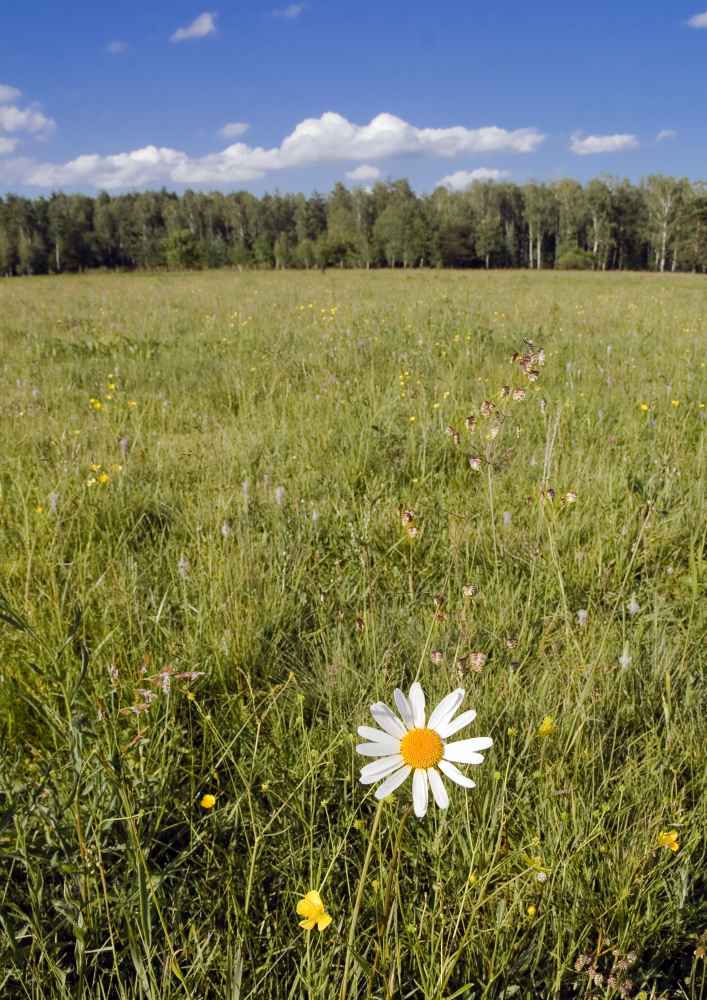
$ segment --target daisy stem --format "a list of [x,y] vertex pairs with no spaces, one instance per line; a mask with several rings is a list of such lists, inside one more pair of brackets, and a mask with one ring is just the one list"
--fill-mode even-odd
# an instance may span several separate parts
[[374,816],[369,838],[369,842],[359,880],[347,942],[344,969],[339,996],[340,1000],[345,1000],[347,992],[351,954],[357,922],[362,900],[365,881],[373,850],[375,836],[380,819],[384,803],[384,799],[380,799]]
[[[394,886],[394,881],[393,877],[399,860],[402,837],[407,820],[412,812],[412,807],[408,806],[402,817],[397,834],[389,871],[382,920],[379,928],[380,934],[380,940],[378,944],[372,970],[369,979],[366,997],[370,996],[377,969],[379,959],[384,948],[392,916],[392,910]],[[391,989],[387,989],[386,996],[390,995]]]

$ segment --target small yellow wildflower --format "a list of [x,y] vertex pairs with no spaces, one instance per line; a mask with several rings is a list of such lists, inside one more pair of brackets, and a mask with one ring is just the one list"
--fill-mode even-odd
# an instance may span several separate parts
[[89,401],[89,404],[94,411],[99,411],[102,409],[103,405],[101,401],[95,398],[91,398]]
[[668,831],[661,831],[658,836],[658,842],[659,846],[668,848],[677,853],[679,849],[678,831],[674,830]]
[[326,912],[322,899],[317,891],[311,889],[297,904],[296,911],[298,915],[304,918],[300,922],[300,927],[308,931],[312,930],[316,924],[318,930],[321,932],[331,923],[332,919],[330,915]]
[[107,485],[110,481],[110,477],[108,473],[104,472],[97,477],[97,482],[101,485]]
[[42,504],[38,504],[35,508],[36,514],[40,514],[44,512],[44,507]]
[[641,411],[646,412],[649,410],[649,405],[643,401],[640,405],[640,407]]
[[411,415],[409,418],[409,422],[411,422],[411,423],[416,421],[416,417],[415,415]]
[[532,904],[527,907],[527,911],[528,917],[532,919],[536,916],[537,912],[537,908]]
[[91,472],[95,472],[99,471],[101,467],[101,463],[92,463],[90,466]]
[[137,407],[137,403],[136,401],[131,399],[132,400],[128,400],[127,405],[130,409]]
[[204,794],[199,803],[202,808],[206,810],[209,810],[213,808],[216,802],[216,796],[210,793]]
[[672,399],[671,401],[671,405],[675,408],[677,408],[680,404],[680,400],[676,399]]
[[552,717],[550,716],[545,716],[538,729],[538,735],[544,737],[553,735],[556,731],[557,727]]

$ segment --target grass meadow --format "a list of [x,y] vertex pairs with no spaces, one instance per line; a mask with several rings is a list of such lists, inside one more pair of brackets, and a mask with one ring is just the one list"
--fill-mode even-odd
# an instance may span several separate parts
[[[705,456],[707,280],[687,275],[329,271],[321,273],[209,273],[35,278],[0,281],[0,734],[0,995],[8,1000],[165,1000],[585,998],[707,998],[705,872]],[[469,791],[449,784],[450,808],[410,816],[410,781],[378,806],[372,787],[359,784],[358,725],[371,725],[369,706],[418,678],[431,705],[460,684],[478,715],[466,736],[489,735],[495,740]],[[333,921],[322,933],[300,929],[296,902],[315,888]],[[540,352],[530,379],[512,356]]]

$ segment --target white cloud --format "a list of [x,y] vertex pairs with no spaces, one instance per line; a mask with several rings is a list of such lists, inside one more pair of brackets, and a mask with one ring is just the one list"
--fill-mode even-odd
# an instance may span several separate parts
[[508,171],[491,168],[480,167],[471,171],[461,170],[443,177],[439,182],[437,186],[444,186],[454,191],[463,191],[475,181],[500,180],[510,175]]
[[393,156],[412,154],[451,158],[458,155],[492,152],[532,153],[545,138],[533,127],[509,131],[496,127],[469,129],[462,126],[447,128],[418,128],[390,114],[379,114],[368,125],[356,125],[337,113],[327,112],[319,118],[303,120],[277,147],[268,149],[235,143],[216,153],[194,158],[176,149],[151,147],[107,156],[88,154],[64,164],[36,164],[27,177],[27,184],[45,187],[79,185],[110,188],[122,188],[169,182],[180,184],[227,184],[251,181],[274,171],[323,163],[353,160],[363,164]]
[[707,11],[695,15],[688,20],[687,24],[691,27],[697,29],[707,29]]
[[229,139],[236,138],[247,132],[250,127],[248,123],[240,122],[226,123],[219,131],[219,134],[225,138]]
[[20,109],[15,106],[0,106],[0,132],[13,132],[24,131],[41,136],[48,135],[55,127],[55,122],[36,109]]
[[639,144],[637,137],[631,134],[593,135],[585,136],[580,132],[576,132],[571,136],[570,150],[577,155],[587,155],[616,152],[638,148]]
[[198,16],[187,26],[177,29],[170,38],[171,43],[177,43],[188,40],[205,37],[216,32],[215,13],[209,12],[204,12]]
[[2,84],[0,84],[0,104],[6,104],[11,103],[16,100],[21,96],[21,91],[13,86]]
[[117,40],[112,40],[106,47],[106,51],[113,55],[118,55],[123,54],[128,51],[129,46],[125,41]]
[[292,3],[285,7],[273,10],[273,16],[288,19],[295,19],[303,13],[306,5],[302,3]]
[[7,155],[14,152],[18,144],[18,140],[5,138],[0,137],[0,156]]
[[363,182],[377,180],[381,177],[381,170],[375,166],[364,164],[354,169],[346,172],[346,177],[351,180],[359,182]]
[[656,137],[656,141],[659,142],[675,138],[677,136],[677,132],[672,129],[665,129],[660,131],[659,131]]

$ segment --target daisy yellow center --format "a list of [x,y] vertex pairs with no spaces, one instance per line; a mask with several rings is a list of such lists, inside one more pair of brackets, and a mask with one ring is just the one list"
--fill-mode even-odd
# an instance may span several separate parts
[[435,730],[428,728],[413,728],[401,739],[400,752],[405,764],[417,769],[434,767],[443,757],[444,749],[442,739]]

